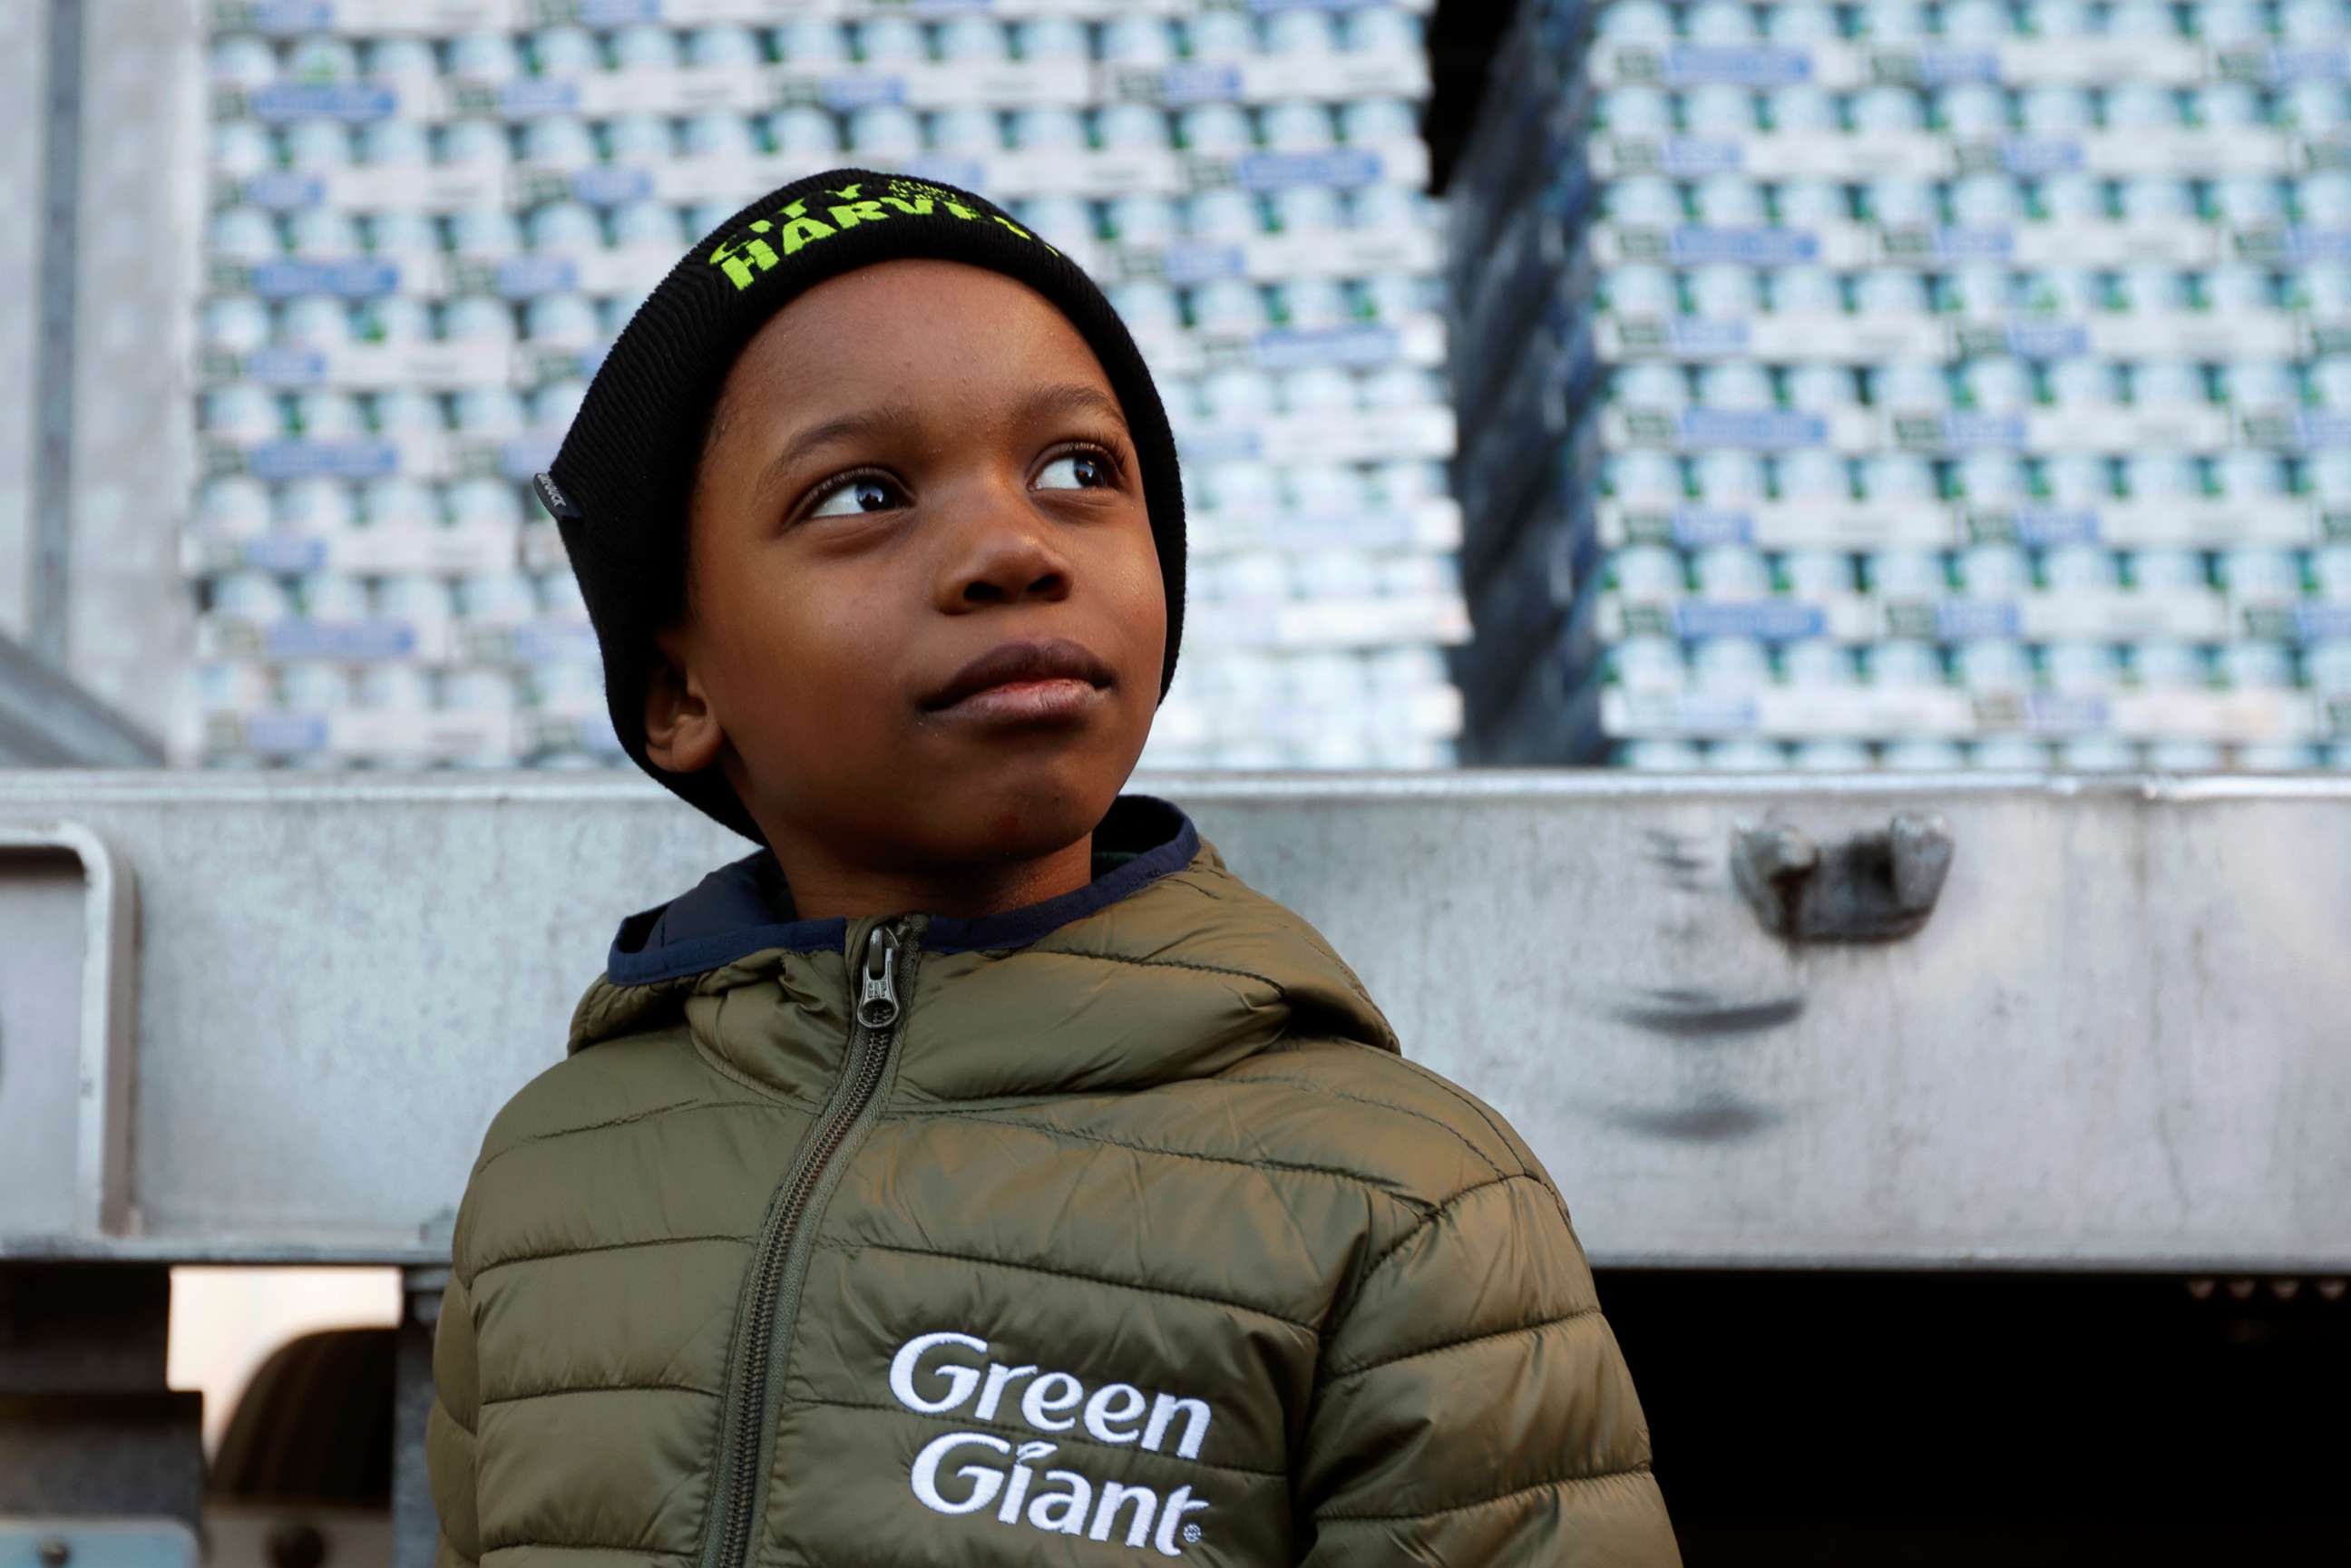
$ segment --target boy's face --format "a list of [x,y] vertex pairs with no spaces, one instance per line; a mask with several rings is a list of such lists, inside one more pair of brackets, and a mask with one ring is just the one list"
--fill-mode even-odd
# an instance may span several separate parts
[[[876,869],[907,870],[1032,859],[1070,846],[1098,822],[1134,768],[1158,703],[1166,634],[1162,580],[1133,443],[1107,378],[1077,329],[1042,297],[1002,274],[927,258],[879,264],[820,283],[773,317],[748,343],[724,382],[689,510],[692,606],[658,641],[672,667],[653,679],[647,711],[648,755],[674,772],[718,764],[772,845],[820,844],[826,858]],[[1060,688],[1060,711],[990,714],[983,703],[940,707],[935,700],[968,662],[1009,640],[1074,642],[1097,663],[1097,681]]]

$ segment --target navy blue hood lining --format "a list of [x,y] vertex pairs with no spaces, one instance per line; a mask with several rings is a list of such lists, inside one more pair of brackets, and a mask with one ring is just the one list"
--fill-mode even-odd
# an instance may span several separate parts
[[[847,941],[848,918],[789,919],[789,894],[771,852],[764,850],[713,872],[689,892],[663,905],[631,915],[622,923],[608,958],[607,977],[616,986],[639,986],[699,974],[764,950],[840,951]],[[970,918],[933,915],[923,941],[926,951],[955,952],[1019,947],[1106,906],[1191,863],[1201,843],[1189,816],[1171,802],[1144,794],[1121,794],[1093,832],[1096,874],[1088,884],[1062,895],[995,915]]]

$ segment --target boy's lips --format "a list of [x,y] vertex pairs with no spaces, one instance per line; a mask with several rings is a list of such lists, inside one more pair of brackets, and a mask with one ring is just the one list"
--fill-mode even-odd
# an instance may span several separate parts
[[[1115,677],[1106,663],[1080,643],[1065,638],[1002,642],[967,663],[946,684],[921,700],[924,711],[935,714],[997,687],[1028,688],[1027,700],[1070,706],[1091,699],[1097,690],[1113,685]],[[1070,683],[1077,683],[1083,690],[1071,689]]]
[[1080,680],[1058,679],[997,685],[975,694],[938,712],[935,716],[948,720],[1011,723],[1050,721],[1079,718],[1103,699],[1103,691]]

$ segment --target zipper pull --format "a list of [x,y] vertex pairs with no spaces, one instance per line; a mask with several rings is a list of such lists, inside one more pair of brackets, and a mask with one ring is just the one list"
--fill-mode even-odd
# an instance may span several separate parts
[[866,1028],[876,1030],[888,1028],[898,1017],[899,1004],[894,984],[894,965],[898,944],[897,934],[886,925],[876,925],[869,936],[861,998],[856,1009],[857,1020]]

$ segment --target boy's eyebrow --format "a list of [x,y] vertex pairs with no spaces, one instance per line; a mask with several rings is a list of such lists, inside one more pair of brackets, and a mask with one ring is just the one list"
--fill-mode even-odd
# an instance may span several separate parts
[[[789,472],[810,453],[836,442],[871,436],[889,428],[904,429],[921,423],[921,413],[906,402],[893,402],[827,420],[796,434],[762,469],[753,490],[754,504],[764,503]],[[1014,423],[1027,423],[1056,415],[1090,414],[1111,422],[1123,434],[1128,425],[1117,400],[1100,389],[1077,382],[1047,384],[1023,395],[1014,408]]]
[[1017,407],[1017,414],[1023,423],[1057,414],[1092,414],[1113,423],[1123,434],[1128,424],[1117,401],[1101,389],[1080,382],[1048,384],[1023,396]]
[[754,504],[766,502],[774,487],[810,453],[836,442],[872,435],[892,426],[903,428],[920,420],[918,413],[908,403],[894,402],[827,420],[796,434],[762,469],[753,490]]

